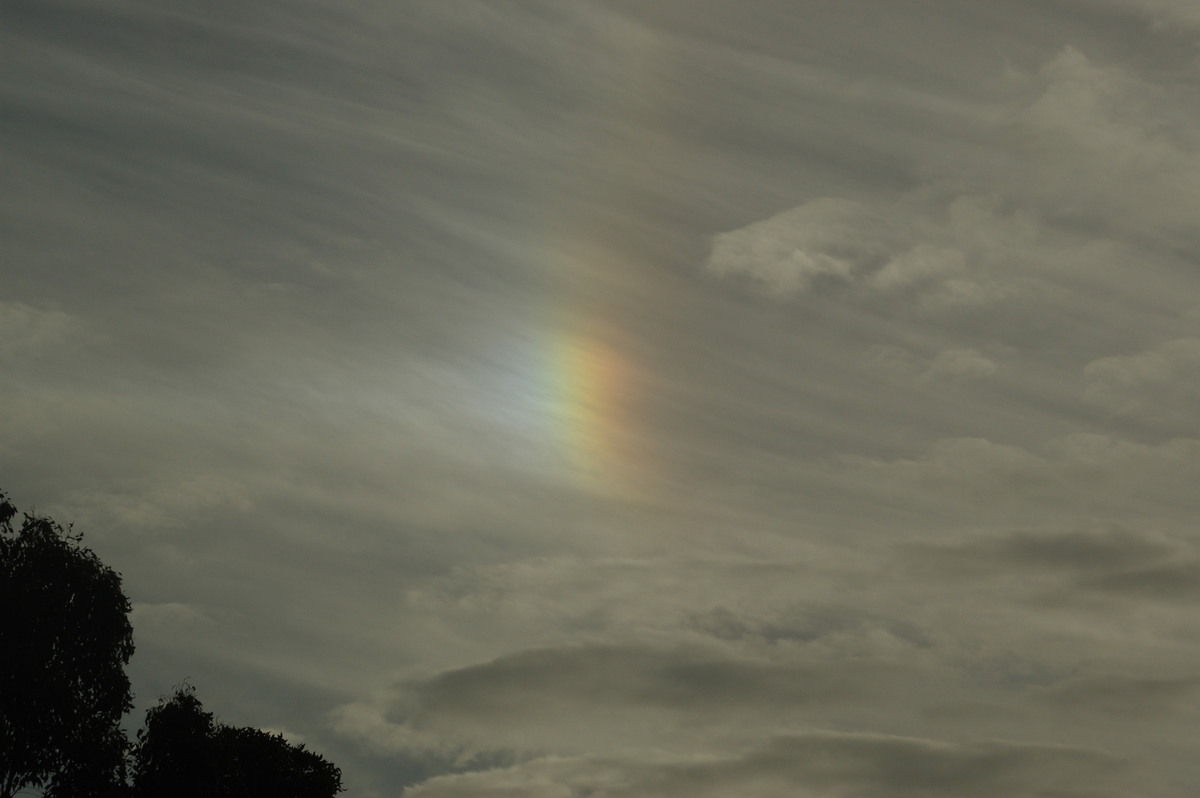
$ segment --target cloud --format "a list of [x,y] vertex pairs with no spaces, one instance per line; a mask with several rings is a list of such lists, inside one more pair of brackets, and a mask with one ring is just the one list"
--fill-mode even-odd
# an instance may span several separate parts
[[965,543],[944,543],[915,545],[912,555],[925,563],[940,561],[940,570],[945,574],[961,573],[976,574],[995,570],[1016,574],[1028,574],[1031,569],[1049,569],[1074,574],[1110,573],[1131,567],[1170,560],[1178,554],[1180,546],[1163,536],[1114,525],[1088,525],[1074,528],[1037,530],[1023,529],[992,533]]
[[750,798],[768,798],[782,794],[805,796],[838,795],[850,798],[941,798],[968,794],[982,798],[1086,796],[1113,798],[1135,794],[1122,787],[1124,767],[1120,759],[1101,751],[997,742],[950,744],[925,739],[847,734],[806,734],[780,737],[738,754],[685,758],[668,756],[551,758],[537,759],[510,768],[435,778],[405,793],[413,798],[477,797],[526,794],[556,798],[583,794],[608,798],[677,798],[736,794]]
[[745,275],[779,297],[803,293],[823,284],[857,286],[864,295],[893,295],[928,312],[995,302],[1027,289],[1028,279],[1001,279],[994,272],[998,260],[1022,259],[1022,248],[1034,245],[1036,222],[1022,214],[1008,214],[992,197],[965,194],[946,199],[922,190],[895,201],[867,204],[830,198],[818,199],[755,224],[716,236],[705,268],[716,276]]
[[996,362],[973,348],[958,348],[944,350],[931,357],[923,356],[902,347],[890,344],[877,344],[869,347],[862,361],[864,368],[887,377],[916,384],[926,384],[941,381],[972,381],[994,376],[999,368]]
[[[1103,750],[1121,750],[1172,781],[1128,793],[1173,796],[1197,783],[1183,712],[1119,729],[1121,706],[1195,700],[1180,684],[1194,666],[1198,450],[1190,356],[1155,345],[1193,336],[1196,162],[1194,54],[1186,39],[1077,4],[935,2],[814,3],[800,16],[779,5],[718,0],[353,3],[250,1],[220,19],[177,1],[14,4],[3,29],[6,179],[0,361],[11,367],[0,398],[0,487],[76,526],[127,579],[140,632],[134,684],[143,698],[191,675],[213,709],[299,733],[342,766],[355,794],[385,796],[430,777],[414,794],[880,796],[1121,794]],[[563,465],[561,340],[595,333],[631,363],[611,427],[647,453],[613,468],[638,489],[620,497],[582,488]],[[1154,9],[1173,26],[1195,13],[1182,1],[1112,2],[1112,8]],[[726,283],[744,284],[781,302],[746,301]]]
[[863,262],[879,257],[886,246],[885,241],[861,235],[865,228],[878,232],[883,216],[862,204],[845,200],[823,198],[736,231],[717,235],[706,268],[719,276],[744,275],[761,284],[770,292],[780,296],[807,290],[824,278],[850,279]]
[[1076,3],[1138,14],[1148,21],[1158,30],[1173,28],[1187,30],[1200,26],[1200,12],[1190,0],[1074,0]]
[[864,489],[877,490],[901,502],[929,508],[960,506],[967,510],[974,502],[989,501],[994,513],[1002,507],[1017,510],[1110,512],[1121,518],[1138,508],[1147,511],[1155,507],[1192,506],[1194,498],[1189,484],[1200,475],[1200,440],[1182,437],[1159,444],[1145,444],[1097,433],[1073,433],[1045,442],[1035,450],[980,438],[949,438],[936,441],[917,457],[886,460],[849,454],[839,458],[846,478]]
[[1171,97],[1159,86],[1142,81],[1122,68],[1098,65],[1077,49],[1068,48],[1038,72],[1039,96],[1014,115],[1013,128],[1022,156],[1027,157],[1028,177],[1036,200],[1052,213],[1101,217],[1118,228],[1140,234],[1184,235],[1200,203],[1196,180],[1200,175],[1200,148],[1190,138],[1171,105]]
[[1199,708],[1194,697],[1200,690],[1200,677],[1151,677],[1108,674],[1084,677],[1071,680],[1042,692],[1039,698],[1073,713],[1107,716],[1120,722],[1145,721]]
[[1200,551],[1182,534],[1169,535],[1119,526],[1092,523],[1069,528],[1027,529],[973,534],[967,542],[927,541],[900,546],[904,566],[920,578],[953,584],[971,582],[1004,592],[1010,601],[1019,601],[1038,611],[1115,611],[1119,604],[1135,614],[1157,604],[1170,619],[1174,607],[1192,606],[1200,595]]
[[1082,586],[1099,592],[1135,600],[1170,601],[1194,602],[1200,598],[1200,559],[1187,562],[1168,563],[1118,571],[1082,581]]
[[997,497],[1007,493],[1014,495],[1038,489],[1039,485],[1048,491],[1050,487],[1044,476],[1052,469],[1045,459],[1018,446],[994,443],[982,438],[955,438],[938,440],[919,458],[887,461],[855,456],[844,456],[843,463],[870,483],[890,485],[895,489],[915,496],[928,495],[929,489],[938,484],[955,485],[961,490],[957,493],[968,501],[980,498],[982,493]]
[[926,374],[932,378],[943,376],[958,378],[982,378],[992,376],[998,370],[995,363],[975,350],[967,348],[947,350],[939,354],[930,365]]
[[400,751],[460,752],[459,757],[495,751],[581,753],[591,750],[631,750],[675,736],[682,742],[698,735],[688,729],[714,728],[699,737],[724,736],[717,726],[740,727],[746,734],[787,724],[815,710],[881,700],[909,670],[883,658],[851,657],[838,661],[794,655],[775,660],[739,655],[731,647],[695,641],[672,645],[606,643],[525,650],[473,666],[445,671],[434,676],[397,685],[384,707],[361,704],[342,706],[333,716],[340,732],[363,740],[388,741]]
[[1194,245],[1191,223],[1200,207],[1200,147],[1175,106],[1187,103],[1121,67],[1101,65],[1069,46],[1034,73],[1013,73],[988,114],[981,114],[968,136],[979,137],[994,157],[978,158],[979,166],[947,173],[944,164],[930,162],[926,183],[894,199],[852,200],[829,196],[812,200],[764,221],[715,236],[706,267],[711,274],[747,276],[778,296],[800,295],[822,284],[854,286],[851,296],[864,303],[882,296],[930,314],[1012,300],[1024,305],[1044,300],[1086,255],[1078,230],[1083,223],[1103,237],[1144,241],[1150,237],[1182,247]]
[[926,244],[917,244],[915,247],[891,259],[878,271],[873,274],[870,281],[873,286],[881,290],[890,290],[907,287],[914,284],[944,278],[949,275],[963,274],[967,271],[964,253],[957,249],[936,247]]
[[60,345],[81,332],[81,322],[62,311],[35,307],[19,302],[0,300],[0,358],[7,359],[19,357],[44,357],[47,349]]
[[131,533],[160,535],[170,530],[177,530],[191,523],[204,511],[218,508],[223,511],[248,512],[253,508],[252,498],[257,488],[244,481],[207,473],[192,477],[183,477],[177,481],[161,478],[143,483],[124,492],[113,491],[75,494],[69,500],[73,510],[97,521],[105,526],[116,526]]
[[1084,400],[1116,415],[1182,428],[1194,429],[1196,421],[1195,409],[1200,402],[1200,338],[1180,338],[1162,343],[1136,354],[1111,356],[1095,360],[1086,365],[1083,372],[1087,382],[1083,395]]
[[181,627],[185,628],[190,626],[211,624],[213,620],[202,607],[175,602],[153,603],[146,603],[138,602],[133,605],[133,618],[139,624],[148,626]]

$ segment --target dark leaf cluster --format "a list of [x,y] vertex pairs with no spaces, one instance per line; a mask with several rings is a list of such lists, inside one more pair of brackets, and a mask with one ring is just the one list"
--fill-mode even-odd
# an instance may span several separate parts
[[319,755],[276,734],[218,723],[203,707],[191,687],[183,687],[148,711],[145,725],[132,743],[119,724],[132,705],[130,685],[124,669],[134,651],[129,602],[118,575],[81,543],[81,536],[47,518],[26,514],[18,525],[16,507],[0,492],[0,798],[11,798],[24,787],[42,787],[47,798],[332,798],[342,790],[340,770]]
[[122,717],[132,706],[130,684],[124,670],[134,650],[129,601],[122,591],[120,576],[80,543],[80,537],[49,519],[26,514],[15,527],[16,508],[0,493],[0,707],[0,796],[8,796],[25,785],[46,784],[56,793],[67,794],[66,782],[123,782],[124,735],[119,726]]
[[191,687],[185,687],[147,712],[146,726],[138,735],[134,764],[133,798],[302,798],[329,798],[341,790],[341,773],[337,767],[303,745],[291,745],[280,735],[248,727],[233,727],[216,722],[212,713],[205,712]]

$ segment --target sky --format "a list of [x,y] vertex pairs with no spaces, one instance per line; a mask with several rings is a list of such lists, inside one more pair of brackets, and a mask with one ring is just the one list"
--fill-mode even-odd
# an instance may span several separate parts
[[1200,172],[1200,6],[1192,0],[222,0],[5,0],[0,16],[0,486],[18,507],[70,523],[123,580],[133,605],[135,730],[146,708],[185,680],[222,722],[276,730],[337,762],[355,798],[1179,798],[1200,794],[1195,736],[1200,710]]

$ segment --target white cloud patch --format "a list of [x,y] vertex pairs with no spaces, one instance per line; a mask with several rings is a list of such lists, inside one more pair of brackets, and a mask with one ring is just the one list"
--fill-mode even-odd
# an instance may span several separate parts
[[[883,217],[863,204],[840,199],[826,199],[815,201],[733,232],[716,236],[707,269],[718,275],[744,275],[761,284],[772,294],[784,295],[807,290],[822,277],[850,279],[863,263],[879,257],[886,249],[886,243],[878,238]],[[863,230],[875,230],[875,236],[863,236]]]
[[993,197],[961,195],[947,201],[922,190],[894,202],[870,205],[834,199],[816,200],[762,222],[715,237],[707,268],[719,276],[744,275],[765,286],[773,295],[784,296],[810,291],[821,279],[857,286],[869,294],[894,295],[927,310],[991,303],[1024,289],[1027,280],[1005,281],[994,276],[997,266],[1025,258],[1022,250],[1034,246],[1037,225],[1030,216],[1005,212]]
[[857,287],[860,299],[881,295],[928,312],[988,305],[1014,297],[1026,304],[1054,289],[1057,276],[1085,261],[1084,244],[1065,224],[1108,225],[1110,236],[1157,237],[1173,242],[1192,242],[1193,221],[1200,212],[1200,142],[1174,107],[1182,104],[1169,90],[1145,82],[1121,68],[1100,65],[1070,46],[1034,74],[1011,74],[1008,99],[998,99],[989,124],[980,132],[997,157],[982,160],[978,173],[942,173],[943,166],[930,166],[933,180],[896,200],[852,201],[825,197],[715,238],[706,268],[717,275],[747,275],[778,296],[810,291],[821,278]]
[[881,290],[890,290],[907,287],[919,283],[946,278],[951,275],[965,274],[967,270],[965,254],[959,249],[932,246],[927,244],[919,244],[911,249],[898,255],[890,260],[870,278],[870,284]]
[[1074,48],[1067,49],[1038,73],[1041,95],[1015,115],[1012,128],[1022,157],[1027,158],[1026,185],[1036,190],[1035,197],[1051,212],[1101,217],[1118,227],[1138,233],[1186,233],[1200,208],[1200,145],[1189,132],[1185,120],[1177,118],[1169,92],[1154,84],[1145,83],[1121,68],[1099,65]]

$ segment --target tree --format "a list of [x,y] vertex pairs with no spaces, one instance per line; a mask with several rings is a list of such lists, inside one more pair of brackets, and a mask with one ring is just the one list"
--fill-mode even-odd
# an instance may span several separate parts
[[13,529],[17,509],[0,492],[0,784],[0,798],[10,798],[24,786],[44,786],[47,795],[100,796],[118,793],[125,781],[124,761],[129,746],[119,726],[121,716],[132,707],[130,684],[123,670],[134,650],[129,601],[122,591],[121,577],[81,544],[81,536],[45,517],[24,514],[20,527]]
[[132,746],[118,724],[132,706],[130,683],[123,670],[134,651],[129,601],[122,591],[120,576],[81,543],[81,536],[47,518],[25,514],[19,527],[14,527],[17,510],[0,491],[0,798],[11,798],[24,787],[41,787],[46,798],[130,798],[208,798],[331,798],[341,791],[341,771],[316,753],[289,743],[279,734],[218,724],[186,686],[148,711],[145,726]]
[[88,745],[76,752],[69,762],[54,776],[44,793],[44,798],[128,798],[127,770],[128,756],[131,746],[122,729],[110,725],[101,733],[90,735]]
[[332,798],[342,790],[340,769],[303,745],[291,745],[280,735],[246,727],[232,727],[215,722],[212,713],[205,712],[192,687],[183,687],[148,711],[145,727],[139,734],[134,756],[133,798],[291,798]]
[[138,732],[133,761],[133,794],[145,798],[156,796],[179,798],[207,798],[218,794],[218,753],[214,744],[216,726],[212,713],[205,712],[192,687],[182,687],[169,699],[164,699],[147,711],[144,728]]
[[289,798],[331,798],[341,791],[341,773],[337,767],[303,745],[291,745],[283,736],[249,727],[218,726],[217,745],[223,759],[227,763],[225,784],[221,795],[230,798],[241,798],[245,796],[277,796]]

